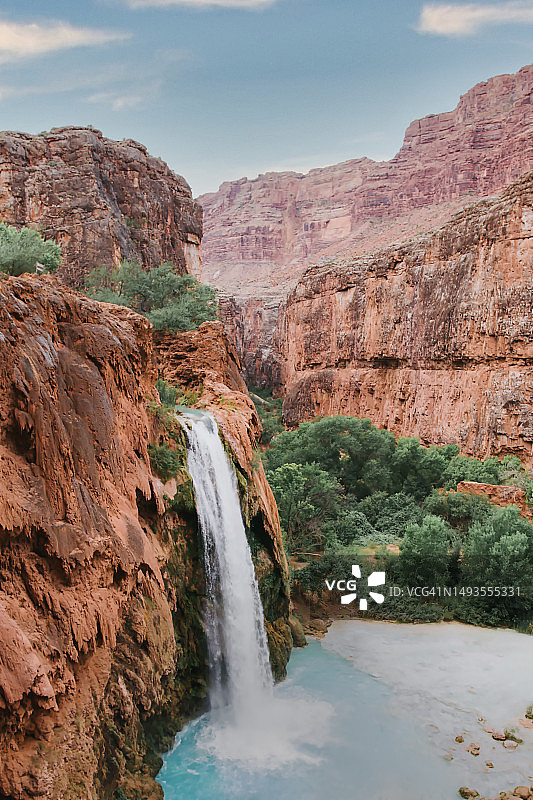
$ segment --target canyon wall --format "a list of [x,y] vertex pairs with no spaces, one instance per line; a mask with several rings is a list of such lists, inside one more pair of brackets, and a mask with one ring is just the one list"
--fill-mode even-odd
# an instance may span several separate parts
[[47,237],[55,238],[62,245],[63,261],[59,274],[68,285],[79,286],[86,271],[97,266],[113,266],[123,258],[139,260],[149,267],[169,260],[182,272],[199,273],[201,260],[202,209],[193,201],[190,188],[184,179],[172,172],[162,160],[149,155],[144,146],[131,140],[117,142],[105,139],[100,131],[90,128],[67,128],[54,128],[39,135],[11,132],[0,133],[0,220],[19,226],[30,225],[39,227]]
[[[0,686],[0,798],[70,800],[111,798],[118,787],[128,796],[161,800],[163,790],[153,781],[161,763],[157,753],[171,745],[173,734],[205,701],[207,690],[207,659],[201,615],[204,575],[192,484],[186,469],[186,445],[182,429],[162,415],[154,385],[157,374],[178,375],[184,386],[196,386],[202,395],[200,404],[217,416],[236,466],[249,535],[258,541],[257,567],[262,586],[275,674],[283,676],[290,646],[286,568],[276,507],[254,452],[259,423],[239,373],[239,363],[219,323],[205,324],[200,330],[153,343],[149,321],[127,309],[95,302],[60,285],[56,278],[31,276],[0,279]],[[181,465],[177,475],[164,483],[150,454],[150,445],[173,449]]]
[[455,110],[414,121],[407,129],[401,150],[390,161],[377,163],[364,158],[306,173],[268,173],[251,180],[246,178],[222,184],[218,191],[198,198],[204,209],[203,279],[219,287],[234,300],[233,307],[225,306],[227,326],[241,326],[241,351],[250,381],[267,385],[276,366],[272,356],[272,337],[279,305],[309,265],[337,257],[368,253],[440,227],[457,211],[476,199],[496,194],[533,167],[533,66],[526,66],[514,75],[503,75],[478,84],[461,98]]
[[370,418],[372,422],[399,435],[417,436],[426,444],[457,442],[464,453],[478,456],[516,454],[533,466],[533,173],[510,186],[498,200],[484,201],[467,208],[436,233],[366,256],[340,260],[309,269],[289,296],[279,321],[278,348],[281,365],[279,389],[285,389],[284,418],[290,426],[316,415],[347,414]]

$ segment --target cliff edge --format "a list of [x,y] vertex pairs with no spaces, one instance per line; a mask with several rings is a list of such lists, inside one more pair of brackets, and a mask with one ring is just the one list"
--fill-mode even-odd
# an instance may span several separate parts
[[[153,781],[161,763],[158,756],[187,718],[200,710],[207,694],[207,661],[202,622],[204,577],[196,514],[187,473],[184,441],[176,428],[172,442],[156,412],[159,399],[153,387],[159,369],[148,320],[124,308],[98,303],[61,286],[55,278],[28,276],[0,279],[0,544],[0,795],[18,800],[41,797],[56,800],[111,797],[119,786],[129,797],[162,798],[162,789]],[[213,326],[183,337],[183,348],[194,335],[194,347],[218,348],[210,385],[205,388],[204,406],[216,415],[226,403],[232,416],[220,414],[228,448],[240,470],[240,482],[247,507],[250,533],[261,541],[261,570],[271,578],[264,590],[275,672],[283,675],[288,654],[286,574],[277,512],[262,473],[251,461],[258,424],[222,331]],[[167,442],[184,462],[179,474],[164,483],[150,459],[149,446]],[[182,381],[198,385],[206,378],[191,364]]]

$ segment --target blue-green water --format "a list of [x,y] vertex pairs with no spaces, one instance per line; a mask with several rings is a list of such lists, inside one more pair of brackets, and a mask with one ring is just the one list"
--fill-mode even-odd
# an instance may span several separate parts
[[234,731],[229,720],[214,720],[207,714],[187,726],[178,737],[175,747],[166,757],[158,779],[164,789],[166,800],[326,800],[335,796],[358,800],[448,800],[457,796],[459,777],[453,763],[447,762],[427,738],[422,726],[392,706],[390,689],[383,683],[357,670],[343,658],[326,650],[316,641],[311,641],[306,649],[293,651],[286,681],[276,687],[269,709],[259,710],[254,730]]

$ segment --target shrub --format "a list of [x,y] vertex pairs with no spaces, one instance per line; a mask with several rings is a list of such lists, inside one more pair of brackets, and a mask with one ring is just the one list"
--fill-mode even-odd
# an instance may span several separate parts
[[400,546],[399,566],[401,575],[406,584],[413,586],[436,586],[445,584],[448,574],[448,557],[450,545],[450,528],[442,518],[427,514],[420,525],[412,524],[407,527],[404,537]]
[[177,475],[182,465],[179,457],[177,453],[169,448],[165,443],[161,445],[149,445],[148,449],[151,467],[161,478],[165,482]]
[[445,492],[433,490],[423,503],[424,512],[443,517],[450,525],[464,529],[472,522],[481,521],[491,512],[491,507],[487,499],[470,493],[451,491]]
[[470,481],[495,485],[501,483],[505,470],[503,464],[493,457],[488,458],[483,461],[469,457],[456,455],[449,462],[444,473],[444,486],[448,489],[457,489],[457,484],[461,481]]
[[59,267],[61,256],[61,247],[55,241],[45,240],[37,230],[26,227],[18,229],[5,223],[0,223],[0,270],[10,275],[17,276],[27,272],[36,272],[38,263],[42,265],[42,272],[53,272]]
[[85,285],[87,294],[97,300],[124,305],[146,316],[153,324],[155,329],[173,331],[197,329],[202,322],[217,319],[216,291],[212,287],[202,284],[192,275],[179,275],[172,264],[164,263],[147,271],[136,261],[123,261],[119,267],[110,271],[100,267],[89,272],[85,279]]
[[355,544],[365,544],[371,541],[376,542],[379,538],[379,534],[366,517],[364,513],[355,509],[351,509],[343,512],[327,526],[326,533],[326,539],[329,549],[336,548],[340,548]]
[[377,492],[359,502],[357,509],[365,515],[375,530],[381,534],[391,542],[402,538],[408,525],[412,523],[420,523],[424,515],[423,511],[419,503],[411,496],[403,492],[388,494],[384,492]]
[[179,385],[174,385],[162,379],[157,379],[155,386],[159,394],[162,406],[169,411],[174,411],[176,405],[187,406],[191,406],[197,403],[201,396],[202,392],[202,386],[198,389],[189,388],[185,388]]
[[511,596],[508,592],[505,596],[493,595],[484,597],[478,602],[483,609],[504,609],[510,618],[523,618],[533,610],[533,594],[532,590],[533,570],[533,525],[521,517],[517,508],[512,506],[496,509],[482,522],[477,522],[472,525],[465,540],[462,569],[465,579],[472,585],[479,586],[520,588],[520,595],[515,591]]

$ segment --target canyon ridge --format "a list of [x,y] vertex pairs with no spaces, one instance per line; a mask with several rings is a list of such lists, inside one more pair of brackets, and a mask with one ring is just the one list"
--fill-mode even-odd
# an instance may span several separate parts
[[270,173],[223,184],[217,192],[198,198],[204,209],[203,279],[222,289],[222,314],[243,359],[248,380],[286,397],[283,414],[289,426],[317,415],[343,413],[365,416],[400,435],[417,435],[426,443],[458,442],[465,453],[478,456],[517,453],[531,463],[533,455],[532,374],[531,370],[533,309],[531,180],[518,180],[533,168],[533,69],[531,64],[515,74],[494,77],[465,93],[454,110],[415,121],[408,127],[400,152],[387,163],[358,159],[306,173]]

